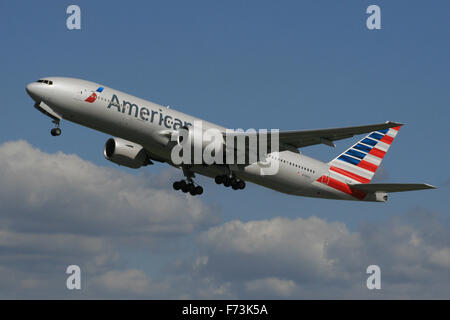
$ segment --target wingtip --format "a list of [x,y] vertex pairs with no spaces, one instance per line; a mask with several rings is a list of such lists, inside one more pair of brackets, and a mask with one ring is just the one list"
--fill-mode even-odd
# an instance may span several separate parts
[[429,184],[423,184],[429,189],[437,189],[437,187]]
[[386,121],[386,124],[388,124],[393,127],[397,127],[400,126],[400,127],[404,125],[404,123],[397,122],[393,121]]

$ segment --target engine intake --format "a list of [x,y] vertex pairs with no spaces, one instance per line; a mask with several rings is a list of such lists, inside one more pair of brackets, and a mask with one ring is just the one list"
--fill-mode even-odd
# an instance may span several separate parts
[[106,159],[120,165],[136,169],[147,165],[151,163],[151,162],[144,149],[141,145],[123,139],[117,138],[109,138],[105,144],[104,151],[104,155]]

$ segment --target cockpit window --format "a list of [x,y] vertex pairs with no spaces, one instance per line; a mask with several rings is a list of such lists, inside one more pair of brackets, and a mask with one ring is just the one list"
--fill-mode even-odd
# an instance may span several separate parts
[[47,80],[41,79],[36,81],[39,83],[44,83],[49,85],[53,85],[53,82],[49,80]]

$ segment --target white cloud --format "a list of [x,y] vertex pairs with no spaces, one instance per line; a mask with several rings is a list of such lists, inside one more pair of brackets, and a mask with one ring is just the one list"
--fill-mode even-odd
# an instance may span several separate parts
[[157,175],[134,175],[95,165],[76,156],[61,153],[51,154],[43,152],[23,140],[0,144],[0,272],[0,297],[59,297],[68,295],[65,285],[65,268],[71,264],[80,265],[83,276],[91,280],[105,291],[99,291],[90,284],[91,291],[85,290],[87,297],[95,291],[99,296],[116,292],[120,294],[144,294],[148,285],[144,272],[134,269],[124,269],[120,257],[120,248],[145,248],[148,255],[169,238],[172,244],[182,237],[204,229],[218,222],[218,215],[199,199],[169,190],[167,172],[161,177]]
[[[187,197],[170,189],[168,172],[158,175],[147,173],[135,175],[95,165],[76,156],[61,153],[51,154],[41,151],[22,140],[0,145],[0,292],[0,298],[67,298],[76,297],[93,298],[200,298],[204,299],[235,298],[450,298],[450,225],[447,220],[423,209],[382,222],[364,225],[351,232],[343,222],[332,222],[316,217],[291,219],[278,217],[265,220],[243,222],[235,220],[218,225],[218,215],[199,198]],[[71,264],[79,264],[82,270],[82,289],[81,293],[67,292],[65,268]],[[365,286],[367,265],[379,264],[382,274],[382,292],[369,291]],[[120,254],[135,251],[134,262]]]
[[[200,240],[202,244],[209,253],[209,259],[208,268],[215,270],[222,270],[221,274],[226,277],[235,277],[235,275],[252,278],[267,277],[277,277],[281,278],[293,276],[300,277],[305,274],[305,281],[322,278],[332,278],[340,257],[328,255],[328,247],[337,243],[345,244],[349,248],[354,248],[358,246],[358,235],[350,233],[343,223],[330,223],[316,217],[305,219],[299,218],[294,220],[283,218],[275,218],[268,220],[243,222],[239,221],[232,221],[216,227],[212,227],[201,236]],[[346,254],[346,259],[351,258],[351,254]]]
[[3,204],[1,218],[16,230],[76,233],[96,235],[103,234],[112,234],[126,236],[140,236],[144,237],[158,235],[187,234],[217,222],[217,217],[198,198],[188,197],[168,189],[168,183],[156,185],[142,177],[124,173],[120,171],[97,166],[74,155],[68,155],[61,153],[49,154],[34,148],[25,141],[19,141],[0,144],[0,200]]
[[[394,218],[386,222],[367,225],[354,232],[350,232],[343,223],[330,222],[316,217],[291,219],[279,218],[250,222],[232,221],[209,229],[200,236],[201,252],[203,264],[197,264],[195,273],[212,276],[217,280],[231,283],[232,290],[237,296],[245,298],[259,297],[274,298],[334,298],[411,297],[415,298],[450,297],[450,278],[449,259],[450,241],[448,224],[439,223],[442,219],[433,214],[424,211]],[[382,274],[382,292],[369,291],[365,285],[367,277],[366,268],[372,264],[380,265]],[[434,231],[432,235],[427,232],[430,227]]]
[[[446,268],[450,270],[450,252],[450,248],[444,248],[438,249],[430,248],[431,251],[429,255],[430,262],[441,268]],[[449,272],[449,278],[450,276],[450,271]]]
[[142,294],[147,293],[151,290],[150,284],[150,280],[143,270],[129,269],[123,271],[119,270],[115,270],[109,271],[99,276],[97,280],[100,285],[104,287],[109,291],[124,294]]
[[290,280],[285,280],[271,277],[263,279],[252,280],[245,283],[245,289],[249,295],[262,298],[267,297],[273,297],[290,298],[296,289],[297,287],[294,281]]

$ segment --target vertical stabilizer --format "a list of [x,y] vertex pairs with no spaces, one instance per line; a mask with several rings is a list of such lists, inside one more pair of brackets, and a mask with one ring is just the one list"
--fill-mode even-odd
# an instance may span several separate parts
[[369,183],[372,179],[395,138],[401,126],[391,128],[372,132],[343,153],[331,161],[329,162],[330,168],[330,177],[343,182],[352,184],[363,183]]

